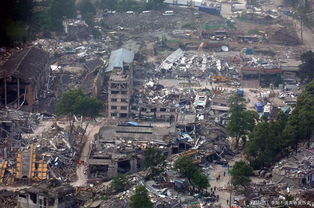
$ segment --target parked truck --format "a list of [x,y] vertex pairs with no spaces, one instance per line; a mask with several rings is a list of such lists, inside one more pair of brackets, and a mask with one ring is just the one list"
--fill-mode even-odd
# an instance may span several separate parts
[[216,15],[218,16],[220,15],[220,11],[219,8],[213,7],[204,6],[200,6],[199,9],[199,11],[205,12],[212,15]]
[[232,4],[232,6],[231,10],[234,12],[246,10],[247,8],[245,4]]

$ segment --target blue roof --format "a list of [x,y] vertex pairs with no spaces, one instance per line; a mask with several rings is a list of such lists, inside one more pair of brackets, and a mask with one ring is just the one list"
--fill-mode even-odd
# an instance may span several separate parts
[[123,63],[132,63],[134,59],[134,52],[128,50],[123,48],[120,48],[120,49],[112,51],[109,60],[109,64],[107,68],[106,67],[106,72],[109,72],[113,70],[113,68],[117,67],[119,68],[123,68]]
[[263,106],[260,102],[256,102],[255,105],[257,107],[263,107]]
[[136,122],[130,121],[126,123],[130,124],[129,125],[137,126],[141,126],[142,125]]

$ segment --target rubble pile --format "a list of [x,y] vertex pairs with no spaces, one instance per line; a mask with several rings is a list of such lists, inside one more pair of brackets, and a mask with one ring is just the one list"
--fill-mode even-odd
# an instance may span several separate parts
[[12,192],[4,190],[1,190],[0,193],[0,205],[7,208],[13,208],[17,206],[16,197],[17,197],[17,193]]
[[181,93],[179,89],[171,88],[173,89],[165,88],[160,84],[158,84],[158,80],[152,80],[145,83],[142,88],[136,89],[135,88],[136,91],[133,98],[135,103],[142,104],[161,104],[167,106],[172,106],[176,104],[179,97]]
[[[169,11],[119,12],[98,9],[92,29],[81,18],[80,13],[76,19],[63,19],[64,33],[59,39],[39,39],[32,42],[32,47],[13,56],[12,52],[21,50],[0,48],[0,65],[11,57],[7,68],[0,68],[0,106],[5,108],[0,110],[0,182],[7,185],[40,183],[44,186],[31,187],[19,192],[19,196],[6,192],[0,192],[0,204],[9,207],[14,205],[14,197],[18,198],[18,204],[40,205],[38,200],[33,200],[34,196],[46,196],[50,204],[60,202],[60,206],[70,203],[74,208],[77,200],[85,207],[128,207],[128,200],[140,183],[145,186],[156,208],[171,207],[229,207],[230,169],[236,161],[244,159],[233,152],[234,139],[228,136],[226,126],[230,116],[229,97],[234,93],[243,98],[246,109],[256,111],[259,117],[273,119],[281,111],[287,114],[296,107],[300,79],[296,77],[301,61],[292,59],[298,57],[303,48],[294,48],[301,43],[295,30],[290,27],[284,27],[287,21],[283,17],[291,12],[280,9],[269,9],[274,5],[262,0],[260,6],[251,6],[244,4],[215,3],[196,6],[200,1],[187,1],[184,7],[174,6],[180,3],[184,5],[185,1],[169,1]],[[259,170],[245,191],[246,195],[234,195],[231,203],[242,206],[255,200],[265,201],[278,200],[294,188],[301,192],[310,188],[313,178],[313,144],[277,163],[273,170]],[[76,118],[73,128],[67,126],[68,120],[62,122],[46,112],[54,113],[56,102],[65,91],[74,88],[81,88],[83,92],[100,100],[103,105],[101,116],[103,120],[92,123],[83,137],[83,121]],[[176,172],[173,166],[176,160],[185,156],[191,157],[193,162],[211,183],[211,188],[194,195],[190,194],[192,183]],[[153,168],[144,169],[145,149],[149,147],[156,147],[166,156],[166,164],[161,174],[152,178]],[[121,174],[127,174],[131,188],[121,193],[114,193],[108,181]],[[45,186],[46,181],[60,183],[53,187]],[[25,71],[23,80],[17,75]],[[47,52],[45,58],[40,57]]]
[[296,32],[290,30],[285,27],[284,27],[280,29],[279,30],[274,32],[274,33],[271,37],[271,39],[274,43],[281,44],[289,46],[294,46],[300,44],[300,41]]
[[238,75],[239,73],[236,67],[233,63],[233,61],[237,56],[237,54],[228,54],[225,58],[223,53],[219,53],[211,55],[198,55],[191,53],[186,52],[178,53],[179,49],[173,53],[155,70],[164,73],[163,77],[171,78],[182,79],[188,78],[192,80],[206,80],[212,76],[220,76],[224,77],[226,81],[230,81],[237,82],[237,79],[233,79],[233,75]]
[[[76,41],[62,42],[52,39],[40,39],[33,42],[33,44],[38,46],[42,48],[46,51],[53,55],[53,60],[57,62],[60,66],[68,65],[77,66],[81,62],[85,62],[81,59],[88,59],[108,55],[109,49],[107,43],[97,41],[93,39],[79,42]],[[57,70],[58,68],[52,69]]]
[[292,153],[287,159],[284,159],[277,163],[273,169],[272,173],[273,177],[272,180],[277,183],[282,184],[288,187],[292,187],[297,188],[303,187],[311,183],[311,177],[313,173],[314,169],[314,164],[313,162],[314,158],[314,154],[311,150],[314,148],[314,144],[312,142],[309,148],[305,145],[300,147],[300,151],[296,153]]

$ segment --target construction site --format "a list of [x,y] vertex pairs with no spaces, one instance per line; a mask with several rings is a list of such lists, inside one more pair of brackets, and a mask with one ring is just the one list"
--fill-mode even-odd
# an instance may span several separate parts
[[[227,126],[230,116],[230,98],[234,93],[243,98],[246,110],[255,111],[259,118],[273,119],[281,112],[288,114],[295,109],[301,90],[298,73],[302,52],[314,49],[314,36],[311,29],[306,28],[300,33],[300,23],[286,13],[294,8],[284,8],[281,0],[259,0],[259,6],[248,5],[247,1],[175,0],[165,0],[166,9],[137,13],[99,10],[93,20],[101,36],[96,38],[91,33],[87,23],[79,19],[63,20],[64,31],[61,37],[36,39],[22,47],[1,50],[0,87],[0,208],[65,208],[79,207],[102,208],[130,208],[129,200],[139,183],[145,187],[155,208],[186,208],[277,207],[269,202],[282,200],[288,194],[306,203],[304,207],[314,207],[313,187],[314,183],[314,138],[306,145],[300,145],[299,150],[283,159],[270,169],[256,171],[246,194],[232,189],[230,171],[235,162],[245,159],[243,151],[236,148],[235,139],[228,134]],[[102,102],[101,114],[89,123],[80,116],[61,116],[56,114],[56,104],[65,92],[75,88],[81,89],[86,95],[94,97]],[[175,161],[183,157],[191,157],[193,162],[208,179],[210,186],[201,194],[191,194],[191,182],[173,169]],[[165,167],[157,177],[149,178],[152,170],[145,166],[145,151],[148,147],[160,150],[165,158]],[[115,194],[110,187],[112,179],[123,174],[130,180],[129,189]],[[105,27],[98,22],[106,22]]]

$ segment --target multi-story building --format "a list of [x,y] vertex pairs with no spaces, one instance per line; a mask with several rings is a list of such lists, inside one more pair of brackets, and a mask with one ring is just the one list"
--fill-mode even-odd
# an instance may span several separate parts
[[129,117],[130,107],[130,102],[133,90],[133,69],[132,65],[134,58],[134,53],[126,49],[121,48],[112,52],[109,60],[109,64],[105,72],[111,72],[109,77],[108,86],[108,115],[112,117],[125,118]]

